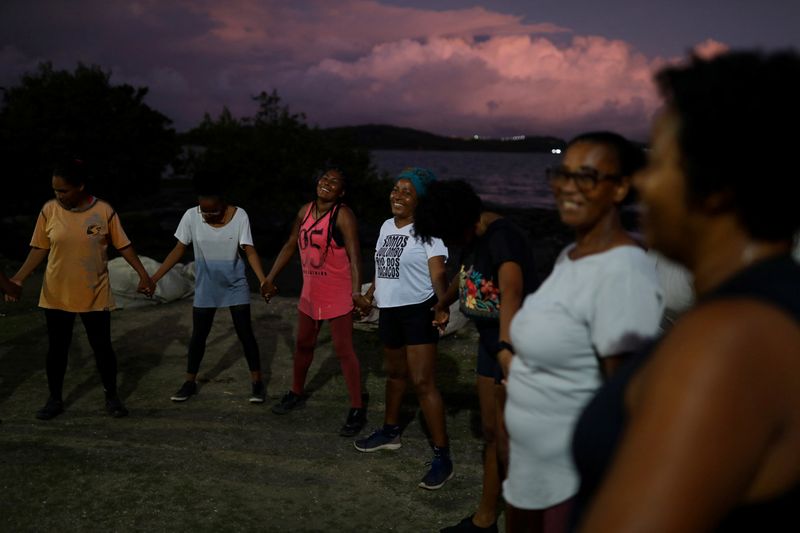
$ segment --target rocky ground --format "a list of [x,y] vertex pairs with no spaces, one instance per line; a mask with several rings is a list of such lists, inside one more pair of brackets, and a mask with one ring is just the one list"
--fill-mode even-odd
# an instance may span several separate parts
[[[249,404],[249,375],[227,312],[218,313],[201,371],[201,393],[182,405],[168,399],[181,384],[191,323],[191,300],[144,308],[115,311],[112,316],[114,346],[118,354],[120,392],[131,412],[128,418],[112,419],[103,411],[102,390],[82,327],[77,324],[65,388],[66,413],[48,422],[33,418],[47,396],[43,361],[47,342],[43,315],[34,308],[36,290],[16,307],[0,303],[0,493],[0,530],[7,531],[406,531],[433,531],[458,521],[472,510],[480,495],[481,447],[473,371],[476,335],[470,327],[441,341],[437,376],[446,404],[456,475],[442,490],[431,492],[416,488],[431,454],[423,423],[412,394],[406,401],[408,423],[400,450],[367,454],[356,452],[351,441],[336,434],[348,410],[345,386],[325,326],[307,384],[310,398],[305,409],[279,417],[268,409],[291,385],[291,356],[296,315],[295,298],[276,297],[271,304],[253,301],[253,319],[270,397],[266,405]],[[368,429],[382,423],[384,371],[376,332],[358,330],[354,333],[366,388],[371,394]]]

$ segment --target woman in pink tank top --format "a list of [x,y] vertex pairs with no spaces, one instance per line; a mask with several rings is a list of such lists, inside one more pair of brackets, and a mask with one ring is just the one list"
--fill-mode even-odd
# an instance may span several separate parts
[[273,281],[286,266],[294,254],[299,248],[303,275],[303,285],[298,305],[298,326],[293,368],[293,386],[271,410],[278,415],[305,406],[304,387],[322,320],[329,320],[335,352],[340,362],[347,387],[351,404],[346,421],[338,433],[347,437],[357,434],[366,423],[366,411],[362,402],[359,362],[353,348],[352,331],[354,304],[363,305],[361,290],[361,261],[356,219],[351,209],[342,203],[346,182],[342,171],[330,168],[318,179],[316,190],[316,199],[300,208],[289,236],[266,278],[267,289],[271,295],[278,291]]

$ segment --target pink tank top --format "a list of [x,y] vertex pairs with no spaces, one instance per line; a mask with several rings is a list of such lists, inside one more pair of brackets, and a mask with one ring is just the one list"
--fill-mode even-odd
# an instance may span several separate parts
[[332,232],[331,219],[335,207],[316,220],[310,215],[315,202],[311,202],[299,230],[298,240],[303,276],[303,285],[297,309],[316,320],[330,319],[352,312],[352,281],[349,258],[344,246],[338,246],[333,238],[328,239],[328,231]]

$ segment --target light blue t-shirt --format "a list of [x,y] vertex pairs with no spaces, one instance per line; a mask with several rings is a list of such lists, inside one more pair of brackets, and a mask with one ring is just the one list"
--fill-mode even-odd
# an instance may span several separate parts
[[204,308],[215,307],[215,308],[249,304],[250,300],[250,292],[246,278],[244,261],[239,253],[239,247],[253,244],[248,215],[243,209],[237,208],[231,220],[223,227],[214,227],[204,221],[198,205],[187,210],[183,216],[174,236],[184,245],[192,244],[195,258],[196,282],[194,301],[194,306]]

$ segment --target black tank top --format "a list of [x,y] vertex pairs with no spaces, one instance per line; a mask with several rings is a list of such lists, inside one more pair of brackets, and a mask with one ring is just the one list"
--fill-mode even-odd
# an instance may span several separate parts
[[[648,360],[655,347],[655,342],[628,361],[598,392],[579,418],[573,438],[572,453],[581,481],[572,519],[574,529],[603,479],[627,423],[624,401],[625,392],[631,379]],[[722,298],[751,298],[765,302],[782,310],[800,322],[800,266],[788,255],[762,261],[737,274],[702,299],[702,302]],[[744,531],[753,532],[800,532],[800,481],[792,488],[770,500],[736,507],[727,514],[715,530],[722,532]]]

